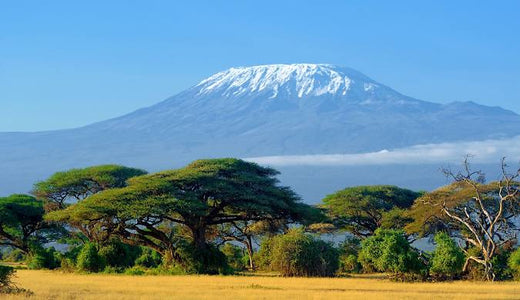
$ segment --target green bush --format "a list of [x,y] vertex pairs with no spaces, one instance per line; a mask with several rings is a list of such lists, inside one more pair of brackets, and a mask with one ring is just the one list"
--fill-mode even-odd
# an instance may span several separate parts
[[508,265],[512,272],[515,279],[516,280],[520,280],[520,248],[518,248],[512,252],[509,257],[508,261]]
[[59,259],[60,254],[52,247],[49,248],[37,247],[29,257],[28,264],[27,264],[29,269],[55,269],[61,266],[60,257]]
[[181,263],[180,266],[186,273],[191,274],[228,274],[232,273],[232,270],[227,263],[226,257],[218,248],[211,244],[206,244],[205,247],[196,247],[191,243],[185,242],[183,243],[179,243],[176,253],[180,258]]
[[99,255],[98,250],[96,245],[92,243],[86,243],[82,248],[78,255],[77,260],[77,265],[76,263],[77,268],[81,271],[88,272],[98,272],[102,271],[105,267],[105,262],[103,258]]
[[113,239],[106,245],[102,246],[99,250],[99,254],[103,259],[106,265],[109,266],[119,268],[125,268],[134,266],[135,260],[139,257],[141,253],[141,249],[139,247],[128,245],[123,243],[117,239]]
[[438,279],[453,279],[461,273],[465,260],[465,255],[457,244],[452,240],[448,234],[444,233],[439,233],[435,235],[434,240],[437,246],[436,247],[432,254],[430,270],[430,275]]
[[323,277],[330,276],[334,276],[339,266],[338,256],[338,251],[331,244],[304,233],[302,229],[294,229],[283,235],[275,236],[271,248],[271,265],[273,270],[280,271],[282,276],[319,276]]
[[358,260],[358,254],[361,248],[359,239],[355,237],[348,237],[344,242],[339,245],[339,271],[345,273],[359,273],[361,270],[361,265]]
[[125,275],[132,275],[136,276],[145,275],[147,270],[142,267],[138,266],[134,266],[134,267],[127,269],[124,272]]
[[221,247],[222,254],[223,253],[226,257],[227,261],[230,267],[237,271],[241,271],[246,269],[246,265],[244,261],[245,252],[244,249],[238,246],[228,243]]
[[259,251],[255,252],[253,256],[256,263],[258,269],[266,271],[271,271],[272,266],[271,261],[272,256],[271,254],[273,246],[274,238],[270,237],[266,237],[261,241]]
[[135,265],[144,267],[149,268],[155,268],[161,265],[162,259],[161,255],[157,252],[151,249],[147,248],[143,248],[141,251],[141,255],[135,260]]
[[373,236],[371,236],[362,241],[362,245],[358,258],[360,262],[365,270],[373,270],[381,272],[389,272],[399,276],[407,274],[424,274],[426,271],[426,266],[419,258],[419,253],[411,247],[402,230],[392,230],[378,229]]

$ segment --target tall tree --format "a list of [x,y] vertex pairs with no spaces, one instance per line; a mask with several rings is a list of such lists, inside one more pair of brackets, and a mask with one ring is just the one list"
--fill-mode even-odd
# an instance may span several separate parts
[[177,260],[181,259],[176,253],[177,244],[186,232],[194,249],[202,253],[209,248],[208,237],[216,226],[235,222],[283,219],[294,221],[301,219],[302,207],[306,206],[293,191],[286,187],[278,186],[277,171],[237,159],[209,159],[195,161],[184,168],[135,177],[129,180],[127,187],[112,189],[95,194],[61,212],[52,214],[52,218],[59,220],[68,220],[99,224],[104,228],[112,231],[128,242],[141,243]]
[[373,235],[375,231],[383,225],[387,225],[390,228],[400,228],[406,220],[402,210],[410,207],[413,203],[415,199],[419,197],[421,193],[393,186],[385,185],[376,185],[374,186],[359,186],[344,189],[330,195],[323,199],[323,207],[327,209],[334,223],[340,228],[362,238]]

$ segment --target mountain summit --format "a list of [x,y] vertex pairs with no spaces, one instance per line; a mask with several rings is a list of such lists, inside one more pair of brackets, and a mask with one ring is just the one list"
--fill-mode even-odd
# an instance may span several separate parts
[[265,65],[233,68],[215,74],[199,83],[194,88],[199,90],[199,95],[212,94],[216,93],[229,98],[238,98],[246,96],[265,96],[270,99],[280,96],[293,96],[298,98],[315,97],[324,95],[345,96],[351,93],[367,92],[372,93],[379,88],[378,84],[366,76],[354,70],[326,64],[276,64],[274,65]]
[[[430,103],[406,96],[352,69],[323,64],[278,64],[232,68],[215,74],[186,90],[157,104],[120,117],[75,129],[33,133],[0,133],[0,164],[4,169],[5,178],[0,178],[0,194],[27,190],[34,181],[61,169],[103,163],[118,163],[154,170],[178,166],[197,158],[218,157],[243,157],[283,155],[356,153],[403,147],[419,144],[479,140],[510,137],[520,134],[520,116],[503,108],[482,106],[471,102],[458,102],[447,104]],[[11,190],[22,185],[23,189]]]

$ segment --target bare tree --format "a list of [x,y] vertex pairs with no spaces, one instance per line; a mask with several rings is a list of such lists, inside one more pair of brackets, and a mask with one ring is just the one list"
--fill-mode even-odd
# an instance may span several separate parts
[[515,207],[520,196],[519,185],[517,179],[520,175],[520,168],[514,173],[508,173],[504,157],[501,162],[501,180],[486,185],[484,174],[480,171],[472,171],[467,157],[465,158],[463,171],[456,174],[446,169],[442,171],[448,176],[472,189],[472,196],[465,203],[455,206],[448,205],[443,200],[442,211],[452,221],[460,226],[458,237],[479,250],[479,255],[472,255],[466,251],[467,257],[464,267],[465,272],[471,260],[484,266],[485,278],[491,281],[495,279],[492,260],[500,246],[515,239],[516,233],[511,221],[517,215]]

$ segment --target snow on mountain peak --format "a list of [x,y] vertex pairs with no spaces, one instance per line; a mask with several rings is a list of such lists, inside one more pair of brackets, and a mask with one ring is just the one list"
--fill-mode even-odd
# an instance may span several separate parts
[[226,97],[243,97],[253,93],[257,94],[261,93],[272,99],[282,93],[300,98],[327,94],[345,96],[355,86],[366,92],[371,92],[379,86],[373,80],[354,70],[326,64],[274,64],[272,65],[264,65],[232,68],[215,74],[195,86],[199,95],[205,95],[217,93]]

